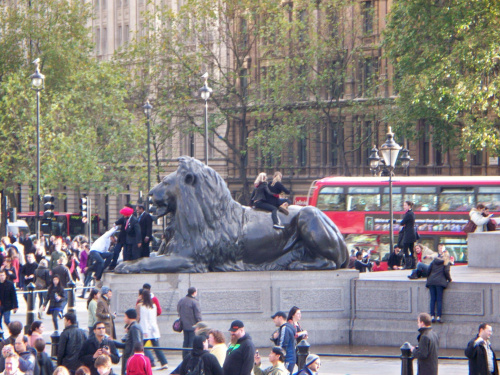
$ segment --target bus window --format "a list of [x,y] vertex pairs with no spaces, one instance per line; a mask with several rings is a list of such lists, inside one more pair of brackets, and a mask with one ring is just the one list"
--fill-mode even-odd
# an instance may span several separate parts
[[[401,187],[393,187],[393,208],[396,210],[403,210],[403,202],[402,191]],[[389,201],[390,197],[389,196],[389,187],[384,187],[383,189],[382,202],[382,210],[385,211],[389,211],[389,206],[390,208]]]
[[445,248],[453,258],[455,263],[463,263],[468,261],[467,254],[467,243],[465,238],[451,237],[441,237],[440,242],[445,244]]
[[441,191],[439,199],[439,211],[463,211],[461,212],[469,211],[475,206],[474,195],[474,190],[471,186],[471,188],[441,188]]
[[496,187],[490,186],[492,187],[479,187],[478,194],[478,203],[482,203],[492,210],[492,211],[496,211],[500,210],[500,187]]
[[435,187],[406,187],[405,201],[410,201],[414,203],[413,211],[437,211],[437,196]]
[[347,211],[380,211],[380,196],[378,187],[348,187],[347,202]]
[[345,196],[342,187],[334,187],[328,186],[321,189],[318,195],[317,204],[317,208],[324,211],[345,211]]

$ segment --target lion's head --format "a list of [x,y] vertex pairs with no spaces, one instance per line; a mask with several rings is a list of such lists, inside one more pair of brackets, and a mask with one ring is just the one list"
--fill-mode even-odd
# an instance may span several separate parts
[[191,157],[184,156],[179,159],[179,166],[177,170],[164,178],[162,182],[155,187],[150,192],[157,207],[159,216],[169,213],[173,214],[174,237],[168,244],[172,252],[192,257],[211,268],[219,262],[235,261],[240,258],[241,252],[238,240],[242,226],[242,206],[233,200],[225,182],[216,171]]

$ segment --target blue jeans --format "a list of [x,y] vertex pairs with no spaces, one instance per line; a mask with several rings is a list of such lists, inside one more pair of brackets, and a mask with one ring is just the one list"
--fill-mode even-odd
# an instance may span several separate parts
[[[184,338],[183,344],[183,348],[192,348],[193,346],[195,335],[194,330],[183,330]],[[184,350],[183,351],[182,356],[183,354],[183,359],[188,355],[190,351]]]
[[[168,362],[163,352],[163,350],[159,349],[154,349],[156,356],[160,362],[162,366],[168,363]],[[145,347],[145,355],[149,358],[152,368],[154,365],[154,357],[153,357],[151,349]],[[159,347],[160,345],[159,343],[159,339],[147,339],[145,340],[144,341],[144,346],[146,345],[147,341],[150,341],[153,347]]]
[[[429,285],[430,297],[430,315],[433,316],[441,317],[442,315],[442,304],[444,287],[431,285],[430,287]],[[437,306],[437,314],[435,314],[436,304]]]
[[291,375],[292,373],[293,375],[293,370],[295,366],[296,363],[294,362],[285,362],[285,364],[284,364],[287,369]]
[[10,322],[11,310],[4,310],[3,307],[0,306],[0,329],[4,330],[3,329],[2,324],[2,315],[6,326],[8,326]]

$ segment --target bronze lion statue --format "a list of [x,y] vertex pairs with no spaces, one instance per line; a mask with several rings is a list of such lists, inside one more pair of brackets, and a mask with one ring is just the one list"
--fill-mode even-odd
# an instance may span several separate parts
[[172,215],[170,230],[172,234],[166,246],[168,255],[145,258],[120,263],[115,269],[115,273],[161,273],[225,271],[335,269],[346,267],[349,260],[347,248],[342,235],[334,223],[322,212],[315,207],[289,206],[289,215],[278,214],[285,229],[281,230],[273,229],[271,213],[253,209],[242,205],[233,200],[225,182],[216,171],[191,157],[180,157],[178,170],[165,177],[162,182],[153,188],[150,193],[157,207],[157,216]]

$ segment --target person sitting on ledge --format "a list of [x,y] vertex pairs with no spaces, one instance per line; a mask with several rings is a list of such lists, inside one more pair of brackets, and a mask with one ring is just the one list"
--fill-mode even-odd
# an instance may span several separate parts
[[416,269],[414,269],[408,277],[410,279],[417,279],[421,277],[427,277],[429,272],[430,265],[434,259],[438,257],[442,257],[445,248],[444,244],[439,243],[438,248],[438,253],[434,252],[428,248],[420,244],[415,244],[415,250],[417,257],[418,262]]
[[397,246],[394,246],[394,252],[391,253],[388,260],[388,269],[391,270],[400,270],[404,268],[403,266],[403,262],[404,258],[402,253],[401,252],[401,248],[399,245],[395,245]]
[[364,272],[371,271],[372,267],[372,263],[369,260],[370,254],[367,254],[366,261],[363,261],[363,252],[359,250],[356,254],[355,269],[359,271],[360,272]]

